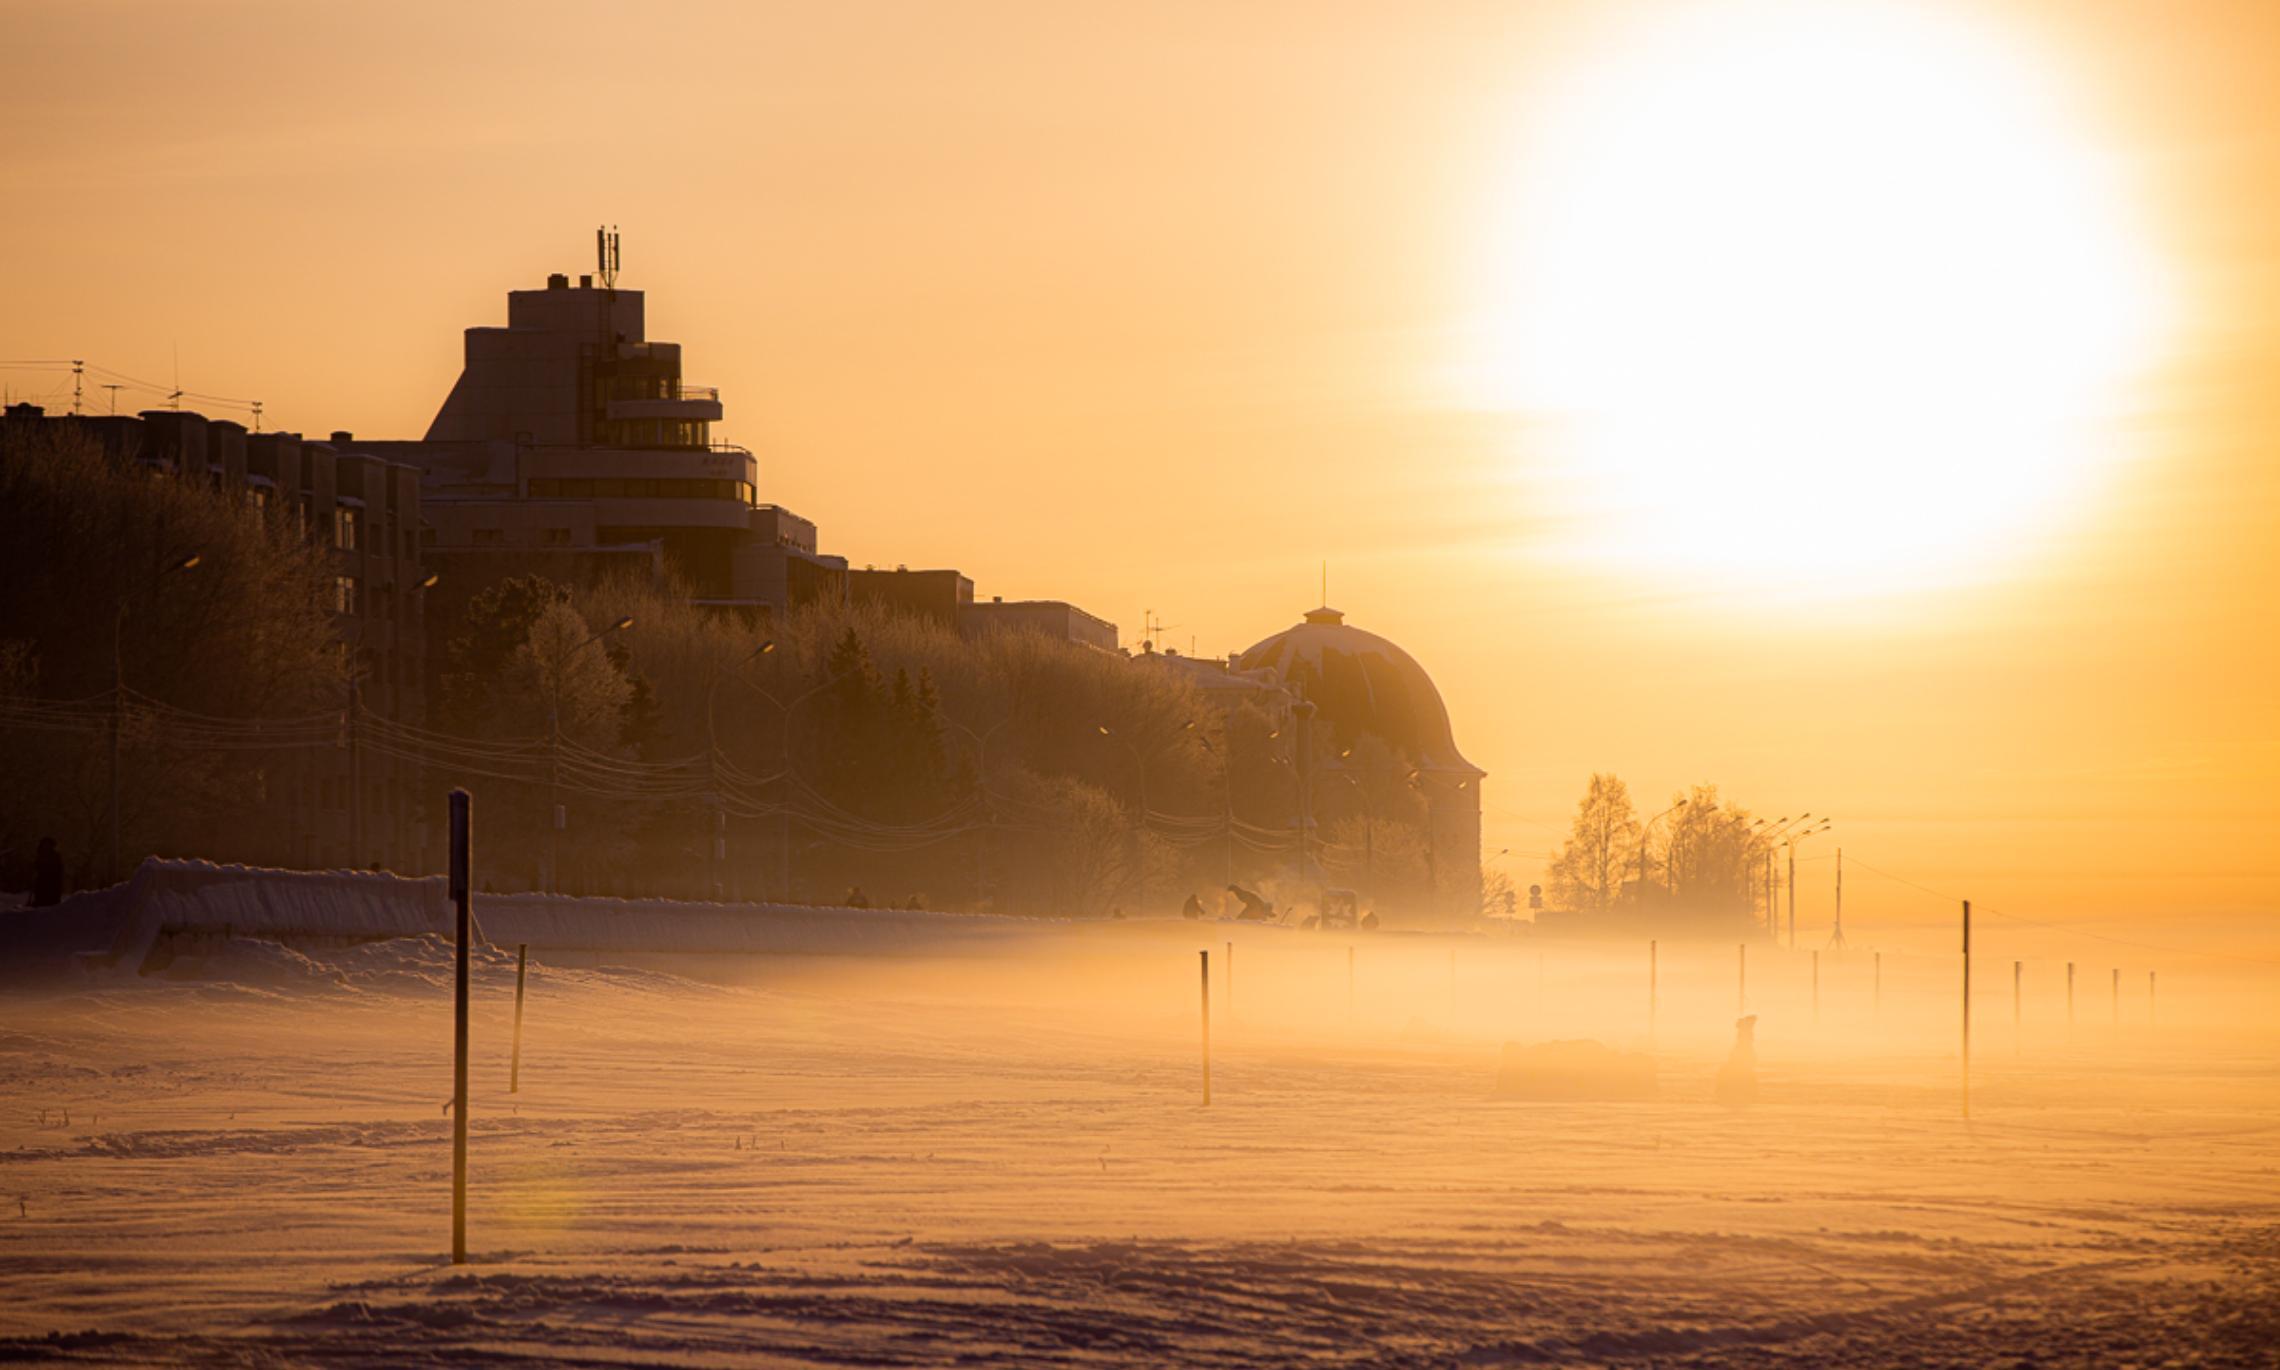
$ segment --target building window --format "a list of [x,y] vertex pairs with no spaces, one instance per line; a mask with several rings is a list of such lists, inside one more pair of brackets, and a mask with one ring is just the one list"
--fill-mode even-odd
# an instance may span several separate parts
[[336,613],[353,617],[359,613],[359,583],[357,577],[348,575],[336,576]]
[[356,508],[344,506],[338,510],[334,523],[335,545],[341,550],[353,550],[357,548],[362,514]]
[[474,529],[472,543],[476,546],[501,546],[505,544],[504,530],[495,528]]

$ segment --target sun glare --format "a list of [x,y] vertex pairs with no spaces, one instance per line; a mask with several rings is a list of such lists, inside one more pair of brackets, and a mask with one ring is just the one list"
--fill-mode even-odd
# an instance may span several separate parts
[[1691,9],[1624,32],[1530,111],[1518,173],[1496,232],[1482,351],[1470,361],[1474,401],[1527,414],[1526,491],[1554,517],[1556,549],[1570,559],[1702,588],[1873,594],[1979,575],[2090,494],[2120,447],[2113,433],[2127,382],[2152,359],[2163,315],[2156,267],[2107,166],[2063,114],[2046,78],[2019,51],[1925,8],[1782,5]]

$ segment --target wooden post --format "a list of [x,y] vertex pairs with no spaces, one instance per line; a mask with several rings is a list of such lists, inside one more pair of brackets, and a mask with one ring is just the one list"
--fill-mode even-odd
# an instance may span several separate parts
[[1737,1013],[1738,1017],[1746,1011],[1746,943],[1738,944]]
[[1814,1022],[1818,1025],[1820,1008],[1819,993],[1819,952],[1816,948],[1811,954],[1812,980],[1812,1010]]
[[525,989],[527,954],[527,944],[517,943],[517,977],[512,1039],[510,1077],[510,1094],[519,1093],[519,1059]]
[[455,988],[453,1140],[452,1264],[466,1263],[466,1201],[468,1118],[470,945],[471,928],[471,796],[464,789],[455,789],[449,795],[450,853],[449,891],[455,905]]
[[1201,1030],[1202,1104],[1207,1108],[1211,1101],[1211,1089],[1210,1070],[1211,1066],[1208,949],[1199,950]]
[[1961,1084],[1962,1116],[1968,1120],[1970,1100],[1970,989],[1971,967],[1970,932],[1970,902],[1966,899],[1962,904],[1962,975],[1961,1008],[1962,1027],[1961,1040]]

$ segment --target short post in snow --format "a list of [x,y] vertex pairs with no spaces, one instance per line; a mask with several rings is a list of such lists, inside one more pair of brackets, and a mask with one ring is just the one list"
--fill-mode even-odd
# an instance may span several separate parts
[[2022,1002],[2023,960],[2014,960],[2014,1055],[2019,1054],[2021,1046],[2022,1021],[2023,1017]]
[[1961,1091],[1962,1117],[1969,1119],[1970,1091],[1970,989],[1971,967],[1970,930],[1970,901],[1966,900],[1962,902],[1961,1070]]
[[527,944],[517,943],[517,976],[512,1038],[510,1076],[510,1094],[519,1093],[519,1060],[525,990],[527,955]]
[[1211,1079],[1210,1026],[1208,949],[1201,949],[1199,953],[1200,987],[1202,1105],[1208,1107],[1211,1101]]
[[469,1060],[471,895],[471,796],[463,789],[454,789],[449,795],[450,852],[449,889],[455,910],[454,1046],[452,1264],[466,1263],[466,1216]]

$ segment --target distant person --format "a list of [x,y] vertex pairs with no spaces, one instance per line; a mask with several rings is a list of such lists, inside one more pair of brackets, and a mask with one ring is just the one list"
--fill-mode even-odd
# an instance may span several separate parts
[[1237,919],[1244,921],[1273,921],[1273,905],[1253,892],[1230,883],[1226,888],[1228,893],[1233,895],[1244,905]]
[[844,899],[844,903],[846,907],[858,909],[868,909],[872,906],[867,896],[858,885],[850,887]]
[[1199,920],[1205,917],[1205,911],[1198,895],[1192,891],[1187,898],[1182,908],[1182,918],[1189,920]]
[[45,907],[59,904],[63,896],[64,876],[63,864],[55,839],[51,837],[42,837],[34,857],[30,902],[31,907]]
[[1751,1105],[1756,1097],[1754,1045],[1754,1027],[1757,1020],[1756,1014],[1739,1018],[1735,1023],[1736,1039],[1728,1058],[1716,1074],[1715,1095],[1718,1102],[1729,1107],[1742,1108]]

